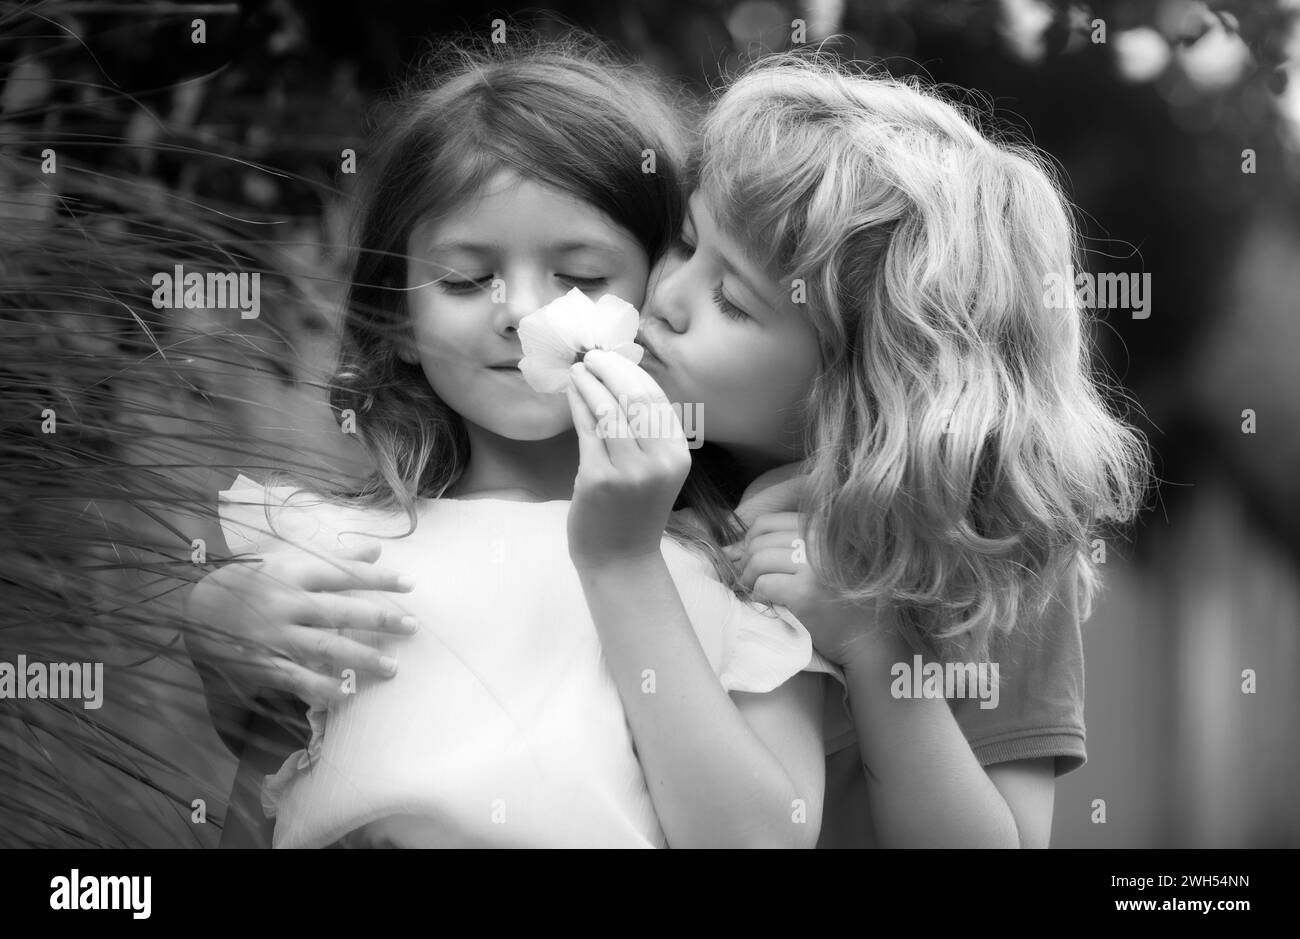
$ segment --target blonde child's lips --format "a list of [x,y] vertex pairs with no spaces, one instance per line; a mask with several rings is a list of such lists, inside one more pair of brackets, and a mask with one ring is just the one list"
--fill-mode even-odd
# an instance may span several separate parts
[[646,337],[638,335],[636,342],[645,350],[642,362],[640,363],[643,368],[653,364],[666,368],[666,364]]

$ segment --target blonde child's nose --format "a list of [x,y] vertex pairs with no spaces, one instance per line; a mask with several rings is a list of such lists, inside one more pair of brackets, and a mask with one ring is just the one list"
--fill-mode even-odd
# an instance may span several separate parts
[[687,323],[687,305],[684,301],[682,269],[679,265],[676,269],[662,268],[658,271],[649,288],[641,311],[643,324],[649,321],[661,321],[675,332],[683,332]]

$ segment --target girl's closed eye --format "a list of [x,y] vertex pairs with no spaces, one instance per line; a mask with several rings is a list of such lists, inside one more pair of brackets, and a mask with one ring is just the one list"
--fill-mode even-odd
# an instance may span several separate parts
[[454,279],[449,275],[442,278],[438,282],[440,287],[448,293],[457,294],[465,294],[485,289],[491,284],[492,278],[491,273],[477,278]]
[[562,281],[579,289],[585,291],[599,288],[608,284],[608,278],[603,276],[583,277],[560,273],[555,276]]
[[[487,289],[492,283],[493,275],[490,274],[475,278],[455,279],[449,277],[443,277],[439,282],[440,286],[446,291],[453,294],[467,294]],[[598,289],[608,284],[608,278],[602,276],[586,277],[557,273],[556,278],[564,283],[584,291]]]

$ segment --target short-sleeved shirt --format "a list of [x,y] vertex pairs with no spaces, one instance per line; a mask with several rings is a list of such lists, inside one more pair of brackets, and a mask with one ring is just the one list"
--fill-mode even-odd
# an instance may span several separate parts
[[[1057,777],[1079,768],[1086,762],[1084,710],[1084,663],[1076,578],[1067,573],[1057,583],[1048,607],[1039,621],[1022,626],[992,650],[990,660],[998,662],[1001,685],[996,708],[981,708],[977,697],[948,699],[955,717],[981,766],[1039,758],[1054,758]],[[829,687],[826,713],[827,785],[821,838],[818,847],[874,847],[861,755],[843,697],[837,687]]]

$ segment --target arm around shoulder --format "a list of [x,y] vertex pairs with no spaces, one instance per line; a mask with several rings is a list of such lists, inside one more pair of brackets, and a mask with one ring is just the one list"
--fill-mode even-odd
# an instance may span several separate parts
[[822,732],[822,709],[825,675],[802,671],[774,690],[763,694],[732,692],[732,698],[748,725],[785,769],[790,778],[794,794],[789,807],[789,817],[794,837],[782,842],[784,847],[815,848],[820,835],[825,788],[825,751]]

